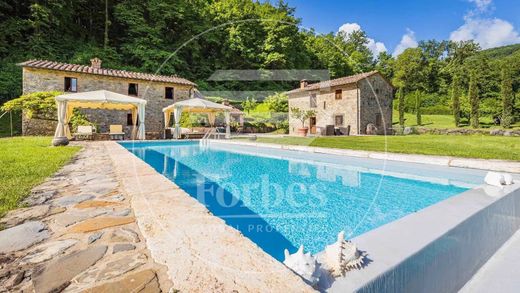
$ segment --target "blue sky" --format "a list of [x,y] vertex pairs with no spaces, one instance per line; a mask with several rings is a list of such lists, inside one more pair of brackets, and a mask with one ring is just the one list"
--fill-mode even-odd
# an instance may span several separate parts
[[336,32],[343,26],[344,30],[351,31],[361,27],[373,41],[371,45],[374,52],[386,49],[388,52],[397,54],[406,48],[416,46],[417,41],[429,39],[445,39],[460,40],[475,39],[484,48],[488,48],[520,42],[520,0],[368,0],[286,0],[290,5],[296,8],[296,16],[302,19],[302,27],[313,28],[320,33]]

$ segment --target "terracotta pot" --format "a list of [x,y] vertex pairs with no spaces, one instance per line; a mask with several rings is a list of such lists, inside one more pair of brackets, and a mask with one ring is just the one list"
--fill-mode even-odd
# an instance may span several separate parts
[[306,137],[309,129],[305,127],[306,128],[298,128],[297,131],[298,136]]

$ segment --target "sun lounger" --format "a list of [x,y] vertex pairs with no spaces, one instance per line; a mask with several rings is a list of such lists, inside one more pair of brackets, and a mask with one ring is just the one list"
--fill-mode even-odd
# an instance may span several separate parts
[[122,125],[110,125],[110,137],[112,140],[116,140],[118,139],[123,140],[125,134],[122,129]]
[[91,125],[85,125],[83,126],[78,126],[77,128],[77,132],[73,134],[76,140],[89,139],[90,141],[93,137],[94,129]]

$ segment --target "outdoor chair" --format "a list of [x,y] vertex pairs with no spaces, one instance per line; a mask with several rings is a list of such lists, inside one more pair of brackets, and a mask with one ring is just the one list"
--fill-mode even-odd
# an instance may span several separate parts
[[90,125],[85,125],[83,126],[78,126],[77,128],[77,132],[73,134],[73,135],[76,140],[83,140],[85,139],[92,140],[94,131],[94,128]]
[[118,139],[123,140],[125,134],[122,129],[122,125],[110,125],[110,129],[109,127],[110,132],[109,132],[111,141],[112,140],[116,140]]

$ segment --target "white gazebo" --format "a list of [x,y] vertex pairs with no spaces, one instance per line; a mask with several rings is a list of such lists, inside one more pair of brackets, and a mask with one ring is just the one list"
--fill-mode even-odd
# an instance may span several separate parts
[[[58,123],[54,137],[54,141],[67,140],[71,138],[71,133],[68,124],[75,108],[95,109],[118,110],[128,110],[132,112],[133,126],[132,139],[137,138],[141,140],[145,140],[145,110],[146,100],[104,90],[59,95],[55,99],[57,103],[58,115]],[[137,117],[139,117],[139,126],[137,129]]]
[[225,116],[226,130],[226,138],[230,138],[230,113],[233,109],[232,107],[220,104],[201,98],[197,97],[175,103],[167,107],[163,108],[165,127],[166,128],[169,126],[171,114],[174,113],[175,127],[175,137],[180,139],[180,121],[182,112],[199,113],[203,113],[207,114],[210,125],[214,125],[217,112],[224,112]]

